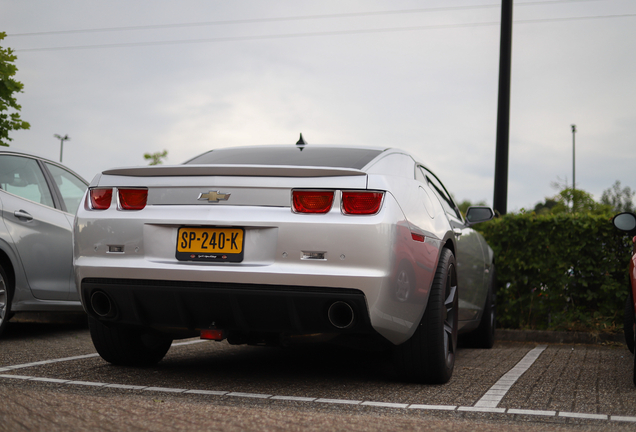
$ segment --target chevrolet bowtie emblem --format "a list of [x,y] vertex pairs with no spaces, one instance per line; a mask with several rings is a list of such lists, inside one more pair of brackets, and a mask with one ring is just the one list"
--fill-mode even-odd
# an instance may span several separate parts
[[197,199],[200,200],[206,200],[211,203],[216,203],[222,200],[226,201],[227,200],[228,200],[231,194],[222,193],[219,191],[210,191],[207,193],[200,193]]

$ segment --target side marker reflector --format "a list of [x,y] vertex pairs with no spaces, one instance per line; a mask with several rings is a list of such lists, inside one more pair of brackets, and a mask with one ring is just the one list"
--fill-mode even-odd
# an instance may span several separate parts
[[425,236],[420,234],[417,234],[412,232],[412,238],[414,241],[423,242],[425,241]]

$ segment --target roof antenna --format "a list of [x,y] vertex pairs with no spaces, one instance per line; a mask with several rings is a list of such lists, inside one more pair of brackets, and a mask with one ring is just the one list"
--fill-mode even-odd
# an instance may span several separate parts
[[303,133],[300,133],[300,137],[296,144],[296,145],[301,146],[303,146],[307,144],[304,140],[302,134]]

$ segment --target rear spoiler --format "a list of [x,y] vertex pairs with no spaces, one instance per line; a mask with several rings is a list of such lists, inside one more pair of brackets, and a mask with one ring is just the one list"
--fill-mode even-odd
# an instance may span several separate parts
[[187,176],[235,176],[258,177],[328,177],[351,176],[366,176],[365,171],[349,168],[321,167],[246,165],[179,165],[177,166],[156,166],[121,168],[110,169],[102,173],[106,175],[142,177]]

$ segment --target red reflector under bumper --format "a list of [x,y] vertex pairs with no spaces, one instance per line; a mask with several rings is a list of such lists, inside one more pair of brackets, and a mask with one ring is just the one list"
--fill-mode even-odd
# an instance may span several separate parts
[[201,331],[200,339],[221,341],[226,338],[223,330],[215,329],[206,329]]

